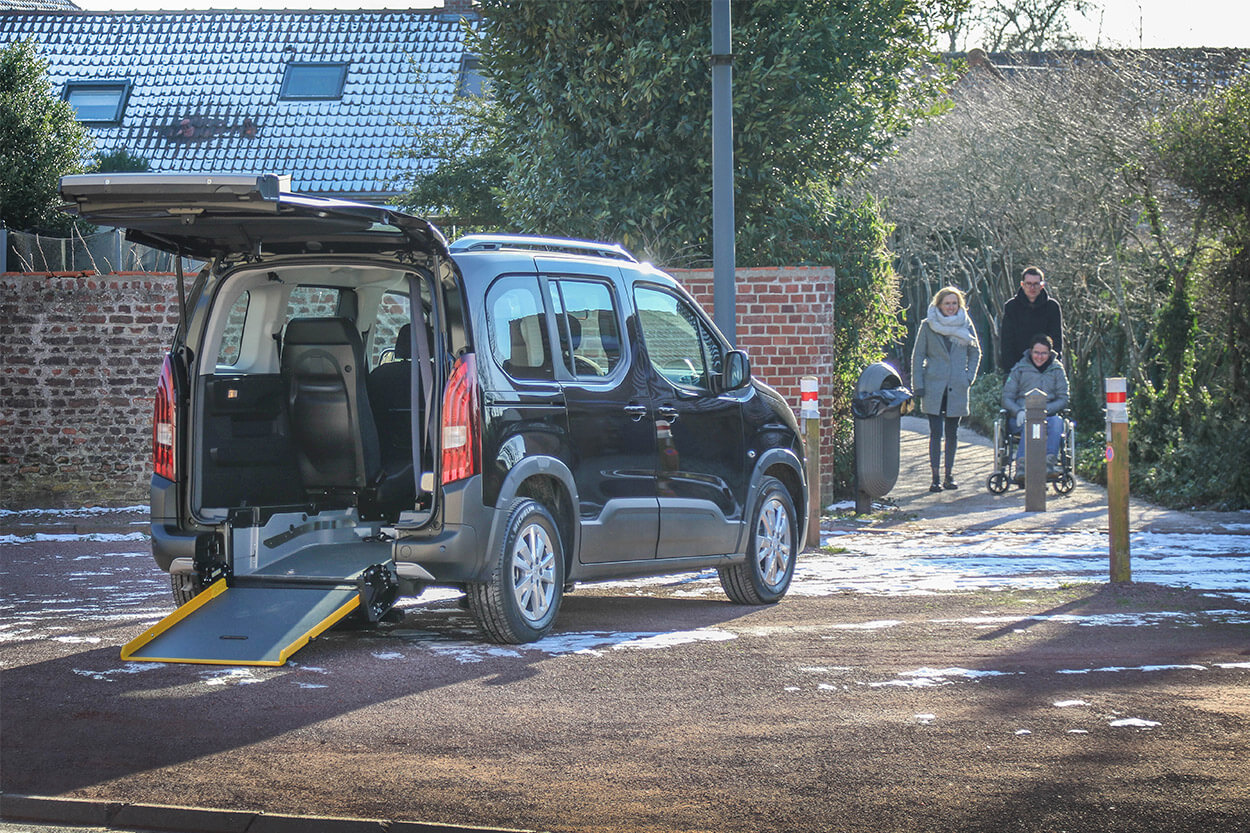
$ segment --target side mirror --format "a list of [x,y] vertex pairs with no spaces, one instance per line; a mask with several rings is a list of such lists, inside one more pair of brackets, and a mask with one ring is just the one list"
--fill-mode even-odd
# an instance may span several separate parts
[[752,378],[749,359],[746,353],[740,350],[732,350],[726,354],[723,377],[723,390],[730,391],[742,388],[749,384]]

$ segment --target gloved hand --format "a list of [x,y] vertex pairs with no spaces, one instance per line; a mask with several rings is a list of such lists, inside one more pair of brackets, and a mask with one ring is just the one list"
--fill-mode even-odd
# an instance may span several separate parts
[[1019,410],[1016,415],[1016,426],[1022,428],[1025,423],[1026,419],[1026,410]]

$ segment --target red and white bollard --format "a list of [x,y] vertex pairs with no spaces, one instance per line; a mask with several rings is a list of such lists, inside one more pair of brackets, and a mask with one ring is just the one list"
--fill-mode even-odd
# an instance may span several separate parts
[[1124,377],[1105,378],[1107,435],[1106,455],[1108,488],[1110,579],[1113,583],[1131,582],[1129,527],[1129,473],[1127,385]]

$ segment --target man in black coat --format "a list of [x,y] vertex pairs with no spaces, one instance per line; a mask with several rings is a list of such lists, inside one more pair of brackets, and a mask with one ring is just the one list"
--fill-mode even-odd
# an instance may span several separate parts
[[1049,296],[1045,288],[1045,279],[1043,271],[1033,265],[1023,271],[1019,290],[1004,306],[1000,330],[1000,346],[999,367],[1004,372],[1008,372],[1021,359],[1035,335],[1044,334],[1051,338],[1055,353],[1062,351],[1062,315],[1059,303]]

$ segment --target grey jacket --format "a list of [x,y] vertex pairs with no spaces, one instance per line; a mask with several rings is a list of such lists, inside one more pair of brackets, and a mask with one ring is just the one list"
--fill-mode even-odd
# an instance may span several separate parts
[[963,345],[932,330],[926,319],[919,327],[912,356],[912,388],[920,397],[920,410],[927,414],[941,414],[944,393],[946,398],[946,416],[951,417],[963,417],[969,414],[969,389],[975,377],[981,358],[981,349],[974,331],[970,345]]
[[1002,406],[1014,415],[1025,409],[1025,395],[1035,389],[1041,389],[1047,396],[1046,413],[1052,415],[1068,407],[1069,400],[1069,385],[1062,363],[1053,357],[1044,370],[1038,370],[1027,353],[1010,371],[1004,384],[1002,396]]

